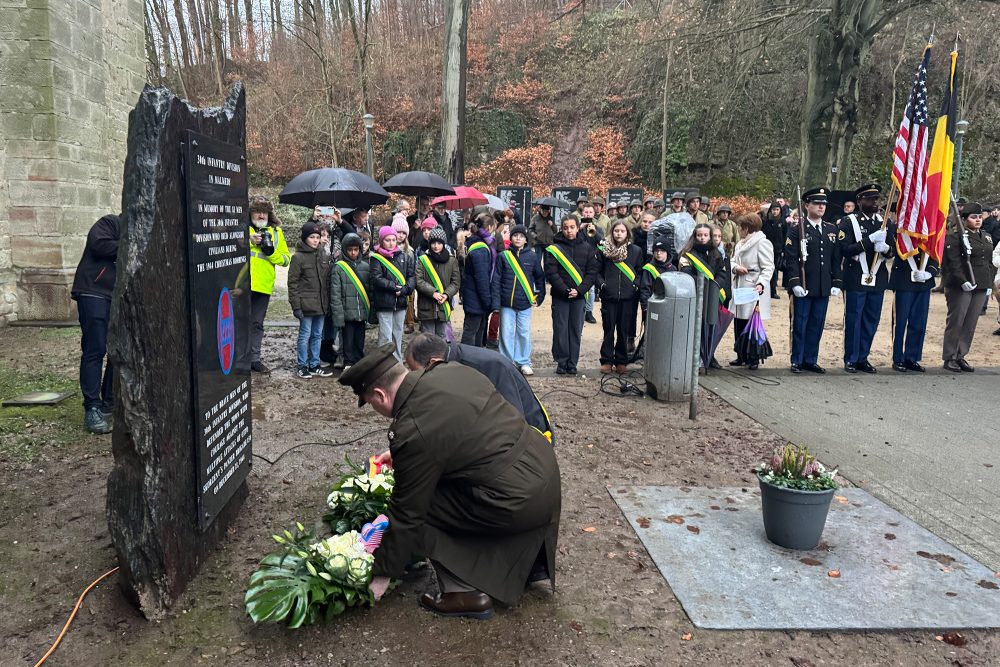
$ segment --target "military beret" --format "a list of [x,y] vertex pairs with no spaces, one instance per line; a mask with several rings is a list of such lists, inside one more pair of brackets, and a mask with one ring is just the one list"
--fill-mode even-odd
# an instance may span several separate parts
[[633,198],[629,204],[629,208],[637,206],[641,208],[643,205],[641,201],[637,198]]
[[682,191],[675,191],[670,198],[671,201],[678,200],[685,200],[685,193]]
[[974,214],[982,214],[983,210],[982,206],[978,202],[966,203],[960,215],[964,218]]
[[829,192],[826,187],[816,187],[806,191],[802,195],[802,199],[804,203],[826,204]]
[[589,203],[590,201],[587,195],[586,194],[582,194],[577,198],[576,202],[577,204],[584,203]]
[[389,370],[399,363],[395,356],[395,344],[389,342],[368,353],[359,361],[343,372],[338,379],[339,384],[351,387],[353,391],[358,397],[358,407],[364,406],[365,402],[363,396],[372,385],[376,381]]
[[869,184],[864,184],[855,190],[855,198],[858,199],[869,197],[878,197],[882,191],[882,187],[876,183],[867,183]]
[[598,204],[605,205],[605,200],[600,196],[594,196],[590,201],[590,203],[594,204]]

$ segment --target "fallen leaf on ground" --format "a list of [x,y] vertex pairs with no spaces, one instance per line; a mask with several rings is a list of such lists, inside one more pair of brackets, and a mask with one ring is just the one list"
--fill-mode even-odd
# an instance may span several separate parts
[[699,534],[700,533],[700,529],[696,526],[692,525],[687,525],[687,530],[695,534]]
[[682,641],[690,641],[692,638],[692,633],[686,633],[681,636]]
[[671,515],[665,518],[667,522],[679,525],[684,524],[685,522],[684,518],[679,515]]
[[585,532],[592,533],[597,531],[597,528],[592,526],[582,528],[583,532]]
[[582,632],[583,628],[582,624],[576,621],[574,621],[569,624],[572,629],[578,632]]
[[637,520],[638,525],[642,528],[648,528],[650,525],[650,519],[646,517],[639,517]]
[[845,497],[843,496],[835,495],[834,498],[838,503],[845,505],[849,504],[850,501]]
[[957,632],[947,632],[942,635],[942,639],[944,642],[957,647],[965,646],[967,642],[964,636]]
[[809,557],[805,557],[800,559],[801,563],[811,566],[817,566],[821,564],[819,560]]
[[841,575],[840,570],[829,570],[828,572],[828,576],[832,578],[840,578]]

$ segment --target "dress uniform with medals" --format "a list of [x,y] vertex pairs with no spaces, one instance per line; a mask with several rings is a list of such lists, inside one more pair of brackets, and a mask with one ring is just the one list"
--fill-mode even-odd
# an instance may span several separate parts
[[492,598],[509,605],[516,604],[529,581],[553,580],[561,502],[560,474],[553,448],[542,434],[526,423],[520,413],[501,396],[485,376],[461,364],[441,363],[420,371],[405,372],[395,359],[391,343],[378,348],[342,374],[338,382],[352,387],[360,406],[375,396],[372,391],[378,379],[399,373],[378,412],[392,414],[388,440],[396,482],[387,513],[390,524],[374,557],[373,573],[377,577],[400,578],[414,553],[429,558],[436,571],[441,591],[439,596],[424,595],[419,603],[437,614],[485,619],[493,616]]
[[[814,219],[807,217],[804,223],[806,233],[805,284],[804,286],[799,262],[801,250],[799,225],[790,225],[784,248],[785,265],[789,271],[788,287],[793,295],[793,327],[791,369],[793,373],[799,373],[803,370],[819,373],[826,372],[818,363],[819,344],[823,331],[830,295],[839,296],[841,292],[841,257],[837,240],[837,226],[820,218]],[[803,203],[826,206],[829,190],[823,186],[806,191],[802,196]]]
[[875,373],[875,369],[868,360],[873,339],[880,320],[885,291],[889,283],[888,263],[894,254],[895,232],[883,229],[883,219],[877,210],[881,187],[875,183],[863,185],[854,192],[860,209],[841,218],[838,225],[838,243],[843,262],[843,287],[845,294],[844,358],[845,371]]

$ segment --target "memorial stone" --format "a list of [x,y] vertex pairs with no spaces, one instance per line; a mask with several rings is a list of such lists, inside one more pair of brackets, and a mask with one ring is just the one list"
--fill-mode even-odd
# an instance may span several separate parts
[[609,189],[608,200],[608,208],[612,207],[612,201],[616,204],[621,201],[631,202],[634,198],[642,202],[644,198],[644,192],[642,188],[617,187]]
[[162,618],[230,527],[247,494],[246,478],[251,460],[249,375],[242,349],[247,345],[249,300],[245,134],[245,93],[238,82],[221,108],[196,109],[164,88],[146,88],[130,115],[122,208],[125,225],[118,257],[118,279],[112,305],[108,351],[116,370],[113,446],[114,461],[107,488],[108,524],[121,569],[120,583],[148,619]]
[[572,206],[570,209],[554,208],[552,212],[553,216],[553,220],[557,228],[560,228],[562,219],[568,214],[576,209],[576,202],[579,197],[588,195],[588,189],[574,186],[561,186],[552,189],[552,196],[558,199],[562,199],[568,201]]
[[521,224],[527,225],[530,221],[532,214],[532,208],[531,204],[532,196],[532,188],[524,186],[498,186],[496,192],[497,197],[506,202],[513,200],[517,203],[517,212],[520,217]]

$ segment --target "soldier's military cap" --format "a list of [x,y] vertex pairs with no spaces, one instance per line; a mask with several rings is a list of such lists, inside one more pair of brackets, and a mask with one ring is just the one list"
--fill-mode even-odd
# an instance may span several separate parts
[[732,213],[732,209],[726,204],[722,204],[716,209],[716,213],[727,212]]
[[965,204],[961,213],[961,217],[966,218],[971,215],[983,213],[983,208],[980,204],[975,202]]
[[676,191],[671,195],[670,199],[671,201],[678,200],[678,199],[683,201],[685,198],[685,193],[682,191]]
[[605,200],[600,196],[594,196],[590,201],[590,203],[594,204],[598,204],[605,205]]
[[659,207],[661,208],[665,206],[665,204],[663,200],[659,198],[655,198],[653,201],[653,206],[655,207]]
[[855,198],[858,199],[872,197],[878,197],[882,191],[882,187],[876,183],[867,183],[869,184],[864,184],[855,190]]
[[618,200],[616,207],[620,208],[623,207],[628,207],[628,200],[624,199],[623,199],[619,201]]
[[647,196],[643,201],[644,205],[655,201],[655,197],[651,196]]
[[577,204],[584,203],[588,203],[591,201],[590,200],[587,196],[582,194],[577,198],[576,202]]
[[390,369],[399,363],[394,354],[395,350],[395,344],[389,342],[368,353],[359,361],[343,372],[338,379],[340,384],[351,387],[353,391],[358,397],[358,407],[364,406],[365,402],[363,396],[374,383],[378,379]]
[[699,199],[699,204],[702,200],[702,199],[701,195],[697,192],[690,192],[687,196],[686,198],[686,202],[689,202],[695,199]]
[[641,201],[637,198],[633,198],[635,199],[632,199],[629,205],[630,209],[631,207],[635,207],[637,206],[641,208],[643,205]]
[[828,203],[828,199],[829,190],[825,187],[816,187],[806,191],[802,195],[802,199],[805,203],[824,204]]
[[963,197],[959,197],[956,201],[957,204],[959,204],[963,205],[968,203],[968,202],[967,198]]

